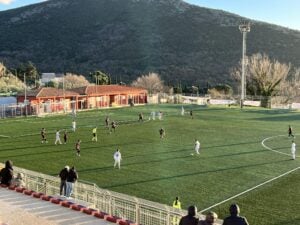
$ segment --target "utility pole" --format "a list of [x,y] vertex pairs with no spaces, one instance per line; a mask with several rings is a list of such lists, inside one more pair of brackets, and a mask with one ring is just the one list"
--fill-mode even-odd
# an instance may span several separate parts
[[243,106],[246,94],[246,84],[245,73],[246,55],[246,41],[247,33],[250,32],[250,23],[244,23],[240,25],[239,24],[239,29],[241,32],[243,36],[242,54],[242,71],[241,88],[241,100],[240,105],[241,103],[241,108],[243,108]]
[[27,107],[27,92],[26,77],[24,72],[24,81],[25,89],[24,98],[25,112],[25,113],[26,118],[28,114]]

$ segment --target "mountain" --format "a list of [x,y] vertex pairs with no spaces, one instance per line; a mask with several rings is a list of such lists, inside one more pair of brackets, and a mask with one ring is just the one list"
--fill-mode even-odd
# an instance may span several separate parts
[[[117,79],[126,82],[130,82],[138,76],[150,72],[158,72],[168,84],[184,83],[203,86],[207,84],[230,83],[229,69],[239,62],[242,52],[242,36],[238,28],[239,23],[249,20],[240,16],[222,11],[204,8],[188,4],[181,0],[50,0],[45,2],[11,10],[0,12],[0,59],[9,67],[15,67],[22,63],[29,61],[33,62],[41,72],[69,72],[80,73],[88,76],[89,72],[99,69],[112,75],[113,80]],[[283,62],[290,62],[296,66],[300,66],[300,31],[292,30],[278,26],[257,21],[251,21],[252,25],[251,30],[247,37],[247,55],[259,52],[264,53]]]

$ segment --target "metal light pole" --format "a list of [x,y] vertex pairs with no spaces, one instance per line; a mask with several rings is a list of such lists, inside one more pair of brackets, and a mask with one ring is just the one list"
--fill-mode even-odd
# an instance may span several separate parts
[[243,40],[242,55],[242,71],[241,88],[241,108],[243,108],[243,105],[246,93],[246,84],[245,73],[246,55],[246,37],[248,32],[250,32],[250,23],[246,24],[247,23],[242,23],[244,24],[239,25],[239,29],[241,32],[243,36]]
[[24,98],[25,112],[25,113],[26,118],[28,114],[27,107],[27,92],[26,77],[24,72],[24,81],[25,89]]

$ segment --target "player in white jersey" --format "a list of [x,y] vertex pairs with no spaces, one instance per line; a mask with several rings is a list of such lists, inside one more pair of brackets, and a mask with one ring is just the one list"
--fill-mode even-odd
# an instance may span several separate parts
[[195,140],[195,148],[196,154],[200,154],[199,149],[200,151],[200,143],[196,138]]
[[76,121],[74,119],[72,122],[72,129],[74,133],[76,130]]
[[293,139],[292,143],[291,148],[292,159],[295,160],[296,158],[296,145]]
[[62,144],[62,143],[60,139],[60,131],[58,130],[57,129],[56,134],[55,145],[57,145],[57,143]]
[[122,160],[121,154],[118,148],[117,150],[114,154],[113,157],[115,162],[114,163],[114,169],[117,165],[120,170],[121,159]]

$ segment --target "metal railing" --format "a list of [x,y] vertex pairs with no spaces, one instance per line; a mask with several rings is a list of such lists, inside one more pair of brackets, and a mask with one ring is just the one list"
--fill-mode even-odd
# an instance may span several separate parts
[[[75,200],[84,201],[88,207],[96,209],[101,211],[136,223],[136,224],[151,225],[178,225],[179,219],[186,214],[186,211],[173,208],[173,207],[158,203],[115,192],[99,188],[96,184],[79,181],[74,186],[74,192],[72,196]],[[22,168],[14,167],[14,173],[24,173],[24,180],[26,188],[34,191],[43,193],[47,195],[54,196],[59,196],[60,178],[36,172],[28,170]],[[203,218],[203,215],[199,215],[200,218]],[[5,165],[0,164],[0,168]]]

